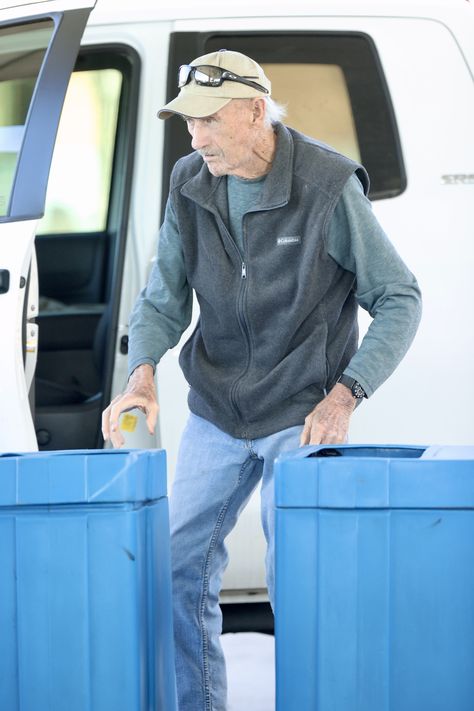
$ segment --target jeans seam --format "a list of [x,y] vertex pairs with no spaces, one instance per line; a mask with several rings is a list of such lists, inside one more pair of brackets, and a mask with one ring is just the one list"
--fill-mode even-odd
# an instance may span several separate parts
[[207,629],[205,625],[204,616],[209,586],[209,572],[210,564],[217,540],[220,531],[231,501],[243,479],[243,474],[249,463],[248,458],[242,466],[235,486],[228,498],[225,501],[219,513],[211,538],[203,569],[203,580],[202,593],[199,616],[202,644],[203,674],[204,678],[203,682],[205,699],[205,711],[212,711],[211,701],[210,682],[208,655],[208,636]]

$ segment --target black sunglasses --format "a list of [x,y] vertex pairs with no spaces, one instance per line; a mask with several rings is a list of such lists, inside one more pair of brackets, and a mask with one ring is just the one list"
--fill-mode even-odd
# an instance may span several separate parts
[[194,78],[195,82],[199,85],[204,86],[218,87],[222,85],[223,81],[232,81],[244,84],[254,88],[266,94],[269,93],[268,89],[255,82],[219,67],[210,65],[203,65],[195,66],[186,64],[180,66],[178,74],[178,88],[182,88]]

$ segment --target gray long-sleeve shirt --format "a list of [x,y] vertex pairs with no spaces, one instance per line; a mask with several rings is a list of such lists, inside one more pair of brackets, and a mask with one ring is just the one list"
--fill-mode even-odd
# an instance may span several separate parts
[[[329,254],[340,266],[356,275],[356,296],[358,303],[374,318],[360,346],[344,372],[359,381],[368,395],[372,394],[395,369],[412,341],[421,313],[421,300],[417,282],[396,251],[373,214],[371,204],[365,195],[355,173],[347,182],[333,214],[328,230],[327,247]],[[175,214],[169,201],[159,238],[158,255],[147,287],[142,293],[137,303],[148,325],[146,337],[141,336],[139,349],[131,342],[129,365],[130,373],[141,363],[148,363],[155,367],[166,351],[176,345],[191,319],[192,295],[186,276],[183,252]],[[264,181],[247,181],[231,178],[228,182],[229,212],[230,231],[243,252],[241,221],[244,214],[256,202]],[[408,308],[412,311],[410,320],[405,316]]]

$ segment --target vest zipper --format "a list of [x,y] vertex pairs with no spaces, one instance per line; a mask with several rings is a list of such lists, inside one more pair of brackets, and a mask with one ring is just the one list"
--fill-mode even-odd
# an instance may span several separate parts
[[245,308],[245,301],[247,286],[247,264],[242,258],[241,254],[234,239],[224,223],[220,215],[216,215],[217,220],[220,224],[221,228],[221,232],[225,234],[228,241],[232,246],[233,250],[238,254],[241,262],[241,283],[237,299],[236,308],[238,321],[247,346],[247,362],[243,370],[230,386],[229,397],[231,406],[241,423],[245,428],[245,421],[238,403],[238,397],[237,390],[242,380],[249,370],[251,358],[251,345],[249,328],[246,317]]
[[241,383],[249,369],[251,360],[251,345],[249,328],[246,316],[245,306],[247,286],[247,268],[246,263],[242,261],[241,270],[241,286],[238,293],[236,306],[237,312],[237,316],[243,336],[246,341],[247,349],[247,362],[244,368],[231,385],[229,395],[231,404],[238,417],[245,428],[245,422],[238,401],[238,390]]

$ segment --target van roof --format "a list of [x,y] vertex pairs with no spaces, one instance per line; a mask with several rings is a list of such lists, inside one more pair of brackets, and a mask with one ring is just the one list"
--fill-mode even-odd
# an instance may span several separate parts
[[350,0],[293,0],[290,10],[275,10],[275,0],[242,0],[238,3],[224,3],[220,0],[186,0],[178,2],[171,0],[163,0],[158,3],[154,0],[98,0],[90,21],[95,24],[122,22],[145,22],[153,20],[182,20],[277,16],[284,17],[292,17],[318,15],[417,17],[432,18],[445,17],[447,13],[465,10],[471,11],[473,6],[472,0],[369,0],[355,4]]

